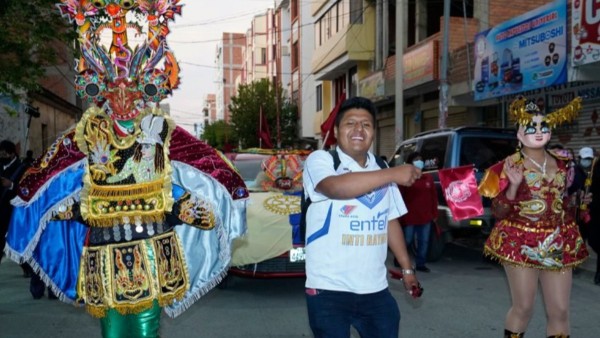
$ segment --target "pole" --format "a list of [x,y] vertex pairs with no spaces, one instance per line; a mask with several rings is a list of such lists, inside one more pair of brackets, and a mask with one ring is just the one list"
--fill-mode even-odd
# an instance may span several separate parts
[[274,0],[274,5],[272,17],[272,44],[274,48],[272,48],[274,61],[274,69],[275,75],[274,79],[276,102],[276,116],[277,138],[277,148],[281,150],[281,142],[280,119],[281,110],[280,108],[281,102],[279,92],[279,71],[278,66],[279,52],[279,48],[277,48],[277,37],[276,14],[275,16],[277,6],[276,5],[276,1]]
[[450,4],[450,0],[444,0],[443,21],[443,35],[442,58],[440,76],[440,84],[439,107],[439,112],[438,127],[441,129],[446,127],[446,123],[448,112],[448,81],[447,77],[448,69],[449,40],[449,24]]
[[404,29],[405,25],[408,21],[407,19],[408,1],[398,0],[396,2],[396,25],[395,29],[396,37],[396,53],[395,66],[396,70],[395,83],[395,141],[396,149],[403,140],[403,133],[404,129],[403,122],[404,117],[403,112],[403,105],[404,101],[403,94],[403,68],[404,42],[406,30]]
[[259,125],[259,148],[263,149],[262,148],[262,133],[263,117],[262,104],[259,109],[259,120],[260,118]]

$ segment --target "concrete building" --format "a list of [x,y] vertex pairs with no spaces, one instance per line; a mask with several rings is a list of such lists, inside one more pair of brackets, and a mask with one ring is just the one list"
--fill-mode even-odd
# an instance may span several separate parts
[[[302,101],[313,94],[317,98],[316,111],[312,131],[317,138],[321,138],[319,126],[327,117],[343,93],[348,97],[359,95],[372,99],[378,107],[378,135],[375,145],[375,152],[389,157],[394,152],[398,134],[403,138],[407,138],[419,132],[444,126],[477,125],[500,126],[505,124],[504,113],[501,103],[477,102],[472,98],[473,41],[476,33],[541,6],[552,1],[534,0],[514,6],[506,6],[506,1],[492,0],[469,2],[450,0],[448,30],[448,59],[447,78],[449,85],[449,97],[446,116],[440,117],[440,85],[444,34],[443,5],[438,1],[419,0],[406,2],[347,0],[319,0],[310,3],[310,15],[312,19],[314,32],[314,48],[311,58],[311,72],[314,76],[314,88],[303,91]],[[397,57],[401,58],[403,74],[396,73]],[[402,104],[397,104],[395,97],[398,90],[402,90]],[[396,88],[396,79],[400,75],[402,88]],[[303,53],[311,48],[304,46]],[[401,32],[402,37],[397,37],[397,31]]]
[[[568,64],[568,81],[557,86],[550,85],[531,91],[514,90],[495,97],[478,97],[477,78],[482,71],[477,59],[476,37],[496,27],[521,19],[526,21],[544,8],[553,4],[563,9],[554,12],[568,12],[564,34],[571,34],[570,41],[586,35],[567,27],[588,27],[588,31],[598,32],[598,24],[570,21],[583,19],[580,11],[589,1],[532,0],[512,6],[501,0],[487,0],[467,2],[460,0],[437,1],[421,0],[397,2],[381,0],[319,0],[308,2],[296,0],[281,0],[276,5],[274,16],[271,9],[253,19],[247,32],[241,84],[264,78],[278,81],[300,110],[300,137],[321,139],[320,126],[340,99],[360,95],[372,99],[378,107],[378,133],[373,152],[390,157],[396,148],[396,143],[417,133],[442,127],[453,127],[465,125],[504,127],[509,125],[507,109],[514,96],[520,93],[531,96],[550,109],[561,106],[576,95],[584,95],[587,101],[582,116],[576,124],[559,128],[554,141],[578,148],[590,140],[600,148],[600,126],[596,125],[600,103],[600,89],[594,85],[600,66],[600,57],[594,57],[593,51],[600,56],[600,49],[587,40],[575,46],[569,55],[589,55],[587,61],[571,60]],[[440,101],[440,89],[444,83],[448,84],[448,101]],[[444,6],[447,2],[449,10],[447,25],[444,19]],[[518,74],[518,60],[514,61],[514,71]],[[401,92],[401,102],[396,101],[397,94]],[[532,17],[533,26],[540,23]],[[567,41],[560,48],[566,49]]]
[[242,81],[242,74],[244,61],[243,57],[243,53],[246,43],[246,36],[242,33],[235,33],[227,32],[222,34],[222,39],[217,48],[215,63],[217,67],[215,105],[216,103],[216,115],[213,119],[212,115],[209,120],[211,122],[218,120],[230,121],[229,104],[232,96],[237,95],[237,87]]
[[195,135],[199,138],[201,137],[204,130],[206,126],[213,123],[218,120],[223,120],[218,118],[218,105],[217,96],[214,94],[207,94],[204,99],[204,105],[202,111],[202,119],[200,123],[195,124]]
[[41,156],[52,143],[66,130],[75,124],[81,116],[82,112],[81,100],[76,97],[73,81],[74,77],[74,63],[72,55],[68,55],[66,48],[58,58],[61,62],[46,68],[46,74],[40,81],[41,91],[22,95],[21,102],[13,102],[10,98],[0,95],[0,133],[3,139],[9,139],[17,145],[20,156],[24,156],[27,150],[32,150],[35,158]]
[[371,74],[375,53],[375,7],[365,1],[349,0],[318,0],[310,3],[310,11],[313,22],[314,32],[314,49],[311,59],[311,72],[314,76],[315,84],[314,90],[304,94],[310,96],[313,92],[317,98],[316,113],[313,126],[314,134],[321,138],[319,125],[326,119],[337,102],[345,98],[359,95],[359,80]]
[[243,57],[244,59],[241,83],[248,84],[263,79],[268,79],[271,81],[276,78],[276,58],[277,52],[276,47],[277,35],[275,23],[274,9],[267,9],[264,14],[257,15],[251,20],[251,25],[246,34],[246,44]]

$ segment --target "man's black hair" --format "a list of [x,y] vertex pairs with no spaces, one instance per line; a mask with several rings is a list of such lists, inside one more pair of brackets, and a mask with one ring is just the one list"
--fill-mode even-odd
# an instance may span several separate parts
[[16,147],[14,143],[8,140],[4,140],[0,142],[0,150],[4,151],[9,154],[16,154]]
[[366,98],[362,97],[351,97],[353,98],[346,99],[341,105],[336,117],[335,126],[338,127],[346,111],[356,108],[357,109],[364,109],[368,111],[371,115],[373,119],[373,122],[375,122],[377,111],[376,107],[372,101]]

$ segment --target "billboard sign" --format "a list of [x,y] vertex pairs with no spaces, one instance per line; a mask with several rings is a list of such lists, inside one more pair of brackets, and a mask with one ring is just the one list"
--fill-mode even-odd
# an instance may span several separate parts
[[567,81],[567,0],[558,0],[514,18],[485,31],[478,33],[475,37],[475,47],[474,94],[475,100],[481,100],[564,83]]
[[577,66],[600,61],[600,2],[593,0],[573,0],[572,3],[572,48],[571,57],[573,66]]

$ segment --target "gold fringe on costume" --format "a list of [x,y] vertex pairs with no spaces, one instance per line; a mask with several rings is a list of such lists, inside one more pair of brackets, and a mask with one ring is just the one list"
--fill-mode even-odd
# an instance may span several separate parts
[[123,224],[123,217],[130,217],[132,223],[135,218],[145,222],[153,222],[165,220],[164,219],[166,201],[170,196],[165,196],[163,186],[164,182],[162,179],[151,182],[123,185],[109,185],[101,186],[91,182],[85,194],[82,194],[81,204],[83,217],[90,226],[105,227],[110,227],[116,223]]
[[85,302],[87,312],[93,316],[100,318],[105,316],[108,309],[112,308],[122,314],[134,314],[152,308],[154,299],[158,300],[159,306],[167,306],[175,300],[181,300],[189,286],[188,272],[183,259],[183,252],[180,241],[174,232],[169,232],[149,239],[92,247],[84,247],[80,268],[80,272],[77,289],[79,299]]

